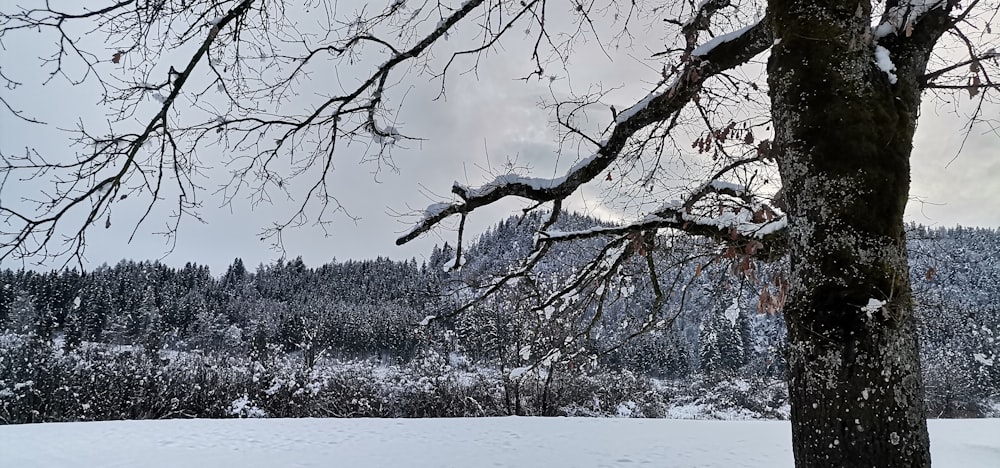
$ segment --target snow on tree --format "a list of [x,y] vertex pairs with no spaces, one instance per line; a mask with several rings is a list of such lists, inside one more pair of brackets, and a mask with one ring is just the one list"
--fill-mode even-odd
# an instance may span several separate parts
[[718,311],[707,315],[702,323],[701,335],[700,366],[705,373],[725,375],[740,368],[749,362],[751,344],[748,317],[739,307],[737,301],[733,301],[724,311]]
[[[506,282],[530,277],[555,244],[585,240],[596,246],[591,261],[561,277],[563,286],[539,298],[535,309],[548,319],[583,325],[541,356],[587,354],[575,339],[606,331],[603,304],[629,294],[618,273],[645,268],[655,296],[619,332],[631,336],[669,323],[666,308],[684,288],[657,276],[655,257],[677,232],[715,240],[717,258],[732,262],[734,273],[753,278],[756,261],[789,256],[788,280],[761,284],[763,309],[782,309],[787,323],[793,444],[797,466],[930,466],[913,305],[902,216],[909,189],[909,160],[922,97],[930,89],[983,103],[998,87],[997,35],[989,26],[998,9],[997,1],[898,0],[882,4],[863,0],[708,0],[700,2],[571,2],[561,9],[546,1],[469,0],[431,5],[397,1],[347,14],[325,3],[252,0],[194,1],[112,2],[84,7],[3,7],[0,39],[14,40],[29,30],[59,38],[43,65],[53,78],[98,83],[114,115],[100,131],[82,124],[75,134],[78,153],[67,161],[31,152],[3,154],[3,193],[20,179],[38,188],[34,199],[0,206],[4,222],[0,259],[48,256],[81,257],[92,227],[112,228],[112,210],[125,200],[174,201],[171,234],[184,216],[196,216],[203,190],[192,177],[219,145],[232,155],[231,178],[220,191],[226,202],[245,193],[260,203],[296,184],[305,190],[300,207],[262,234],[280,247],[284,230],[312,222],[323,227],[342,207],[331,186],[332,163],[346,146],[367,144],[369,161],[391,166],[393,150],[415,139],[395,120],[402,87],[393,87],[407,72],[431,74],[446,91],[460,64],[490,59],[518,31],[531,37],[531,71],[523,78],[557,84],[578,54],[612,54],[615,47],[652,50],[652,44],[634,44],[635,31],[663,28],[665,48],[652,54],[652,76],[635,80],[646,96],[621,111],[605,101],[607,91],[596,85],[581,96],[568,87],[551,93],[561,155],[577,161],[559,177],[543,178],[511,169],[478,186],[452,185],[453,201],[434,203],[399,243],[408,242],[452,216],[460,217],[455,265],[461,265],[463,221],[476,210],[513,196],[550,212],[526,261],[485,291],[496,292]],[[605,180],[639,216],[625,224],[566,230],[552,229],[570,195]],[[310,100],[292,98],[317,70],[345,66],[368,70]],[[270,288],[284,288],[299,265],[276,266]],[[472,45],[446,46],[459,30],[477,34]],[[692,184],[675,184],[671,166],[682,163]],[[291,18],[309,14],[319,31],[303,31]],[[3,100],[7,112],[32,123],[37,118]],[[20,85],[6,68],[0,77],[10,90]],[[766,75],[766,84],[750,76],[755,70]],[[67,32],[77,24],[83,36]]]

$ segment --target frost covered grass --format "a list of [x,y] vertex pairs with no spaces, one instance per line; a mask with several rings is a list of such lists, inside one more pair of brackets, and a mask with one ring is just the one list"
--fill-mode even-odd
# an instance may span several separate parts
[[[634,466],[778,468],[792,466],[789,423],[778,421],[683,421],[679,420],[505,417],[501,418],[431,419],[320,419],[132,421],[35,424],[0,427],[0,466],[32,468],[139,466],[150,468],[182,466],[188,468],[341,466],[358,468],[393,467],[617,467]],[[935,466],[973,468],[1000,467],[1000,419],[929,421]]]

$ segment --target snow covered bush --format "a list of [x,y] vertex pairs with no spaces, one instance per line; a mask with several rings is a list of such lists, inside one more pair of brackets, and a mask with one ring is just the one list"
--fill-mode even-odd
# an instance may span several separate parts
[[240,418],[263,418],[267,417],[267,413],[256,405],[246,394],[245,394],[232,402],[230,408],[230,414]]

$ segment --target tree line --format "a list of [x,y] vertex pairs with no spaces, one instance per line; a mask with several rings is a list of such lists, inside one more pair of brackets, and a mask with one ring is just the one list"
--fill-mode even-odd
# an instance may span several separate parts
[[[644,320],[655,296],[648,276],[623,274],[599,304],[587,298],[544,311],[529,306],[567,282],[565,265],[584,262],[592,253],[580,245],[551,253],[531,277],[502,287],[460,314],[449,315],[518,264],[531,246],[541,215],[505,219],[467,247],[461,266],[456,268],[455,249],[448,244],[435,247],[425,261],[353,260],[308,268],[300,258],[249,269],[237,258],[219,277],[194,262],[177,269],[157,262],[128,260],[87,271],[0,271],[0,325],[6,335],[0,367],[0,400],[9,423],[37,420],[32,411],[59,420],[86,417],[82,412],[35,407],[41,402],[63,398],[64,378],[76,382],[76,395],[112,381],[127,388],[151,385],[157,390],[140,398],[153,408],[97,412],[93,418],[160,416],[180,394],[202,396],[169,414],[220,417],[244,394],[272,403],[268,414],[321,416],[324,411],[296,412],[285,405],[268,382],[280,374],[304,387],[320,372],[348,394],[345,374],[330,377],[329,370],[345,363],[392,366],[406,382],[454,380],[456,370],[475,374],[481,388],[475,401],[495,403],[489,414],[561,414],[592,400],[593,395],[570,396],[572,386],[594,387],[573,379],[612,379],[601,386],[611,388],[615,382],[656,381],[685,382],[676,388],[719,387],[738,380],[753,381],[758,389],[781,384],[787,369],[783,315],[762,309],[762,293],[770,283],[760,279],[780,276],[782,264],[754,264],[750,270],[724,253],[704,257],[703,245],[659,239],[660,276],[678,285],[664,301],[660,324],[636,335],[633,323]],[[928,410],[938,416],[982,416],[1000,395],[1000,345],[1000,268],[989,253],[1000,247],[1000,234],[990,229],[909,227],[910,256],[918,310]],[[328,415],[468,415],[476,412],[464,409],[414,410],[406,403],[393,411],[331,410]],[[165,377],[202,389],[171,393],[155,383]],[[116,401],[107,390],[94,393],[88,408]],[[563,221],[566,229],[596,221],[572,215]],[[361,387],[386,391],[394,386],[384,381],[365,381]],[[392,407],[390,393],[357,401],[381,401],[380,408]],[[51,388],[44,391],[39,369],[44,369]],[[741,397],[744,405],[761,405],[759,398]],[[476,393],[452,381],[452,389]]]

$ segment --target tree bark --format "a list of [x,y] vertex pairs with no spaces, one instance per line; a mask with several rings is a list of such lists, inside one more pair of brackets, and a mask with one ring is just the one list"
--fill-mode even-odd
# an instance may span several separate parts
[[789,334],[789,383],[794,454],[796,467],[930,467],[929,442],[924,412],[918,348],[904,236],[903,215],[909,188],[909,160],[919,107],[919,89],[912,69],[901,69],[896,82],[876,66],[870,21],[871,5],[868,1],[773,0],[768,7],[776,43],[769,60],[768,72],[778,163],[787,201],[791,263],[791,291],[784,311]]

